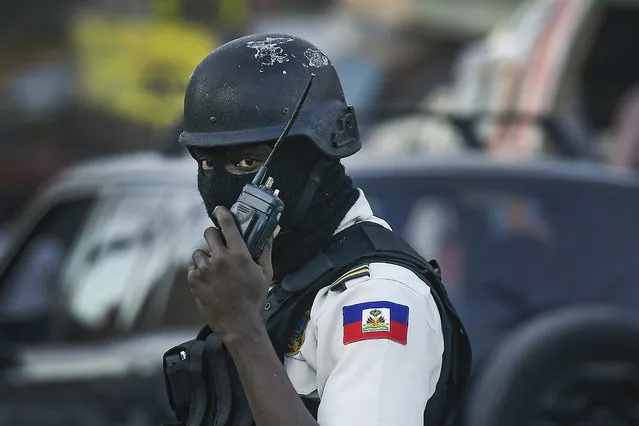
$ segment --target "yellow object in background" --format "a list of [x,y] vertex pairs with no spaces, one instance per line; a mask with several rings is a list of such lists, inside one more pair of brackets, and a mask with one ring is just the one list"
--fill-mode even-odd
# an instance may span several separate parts
[[74,34],[80,69],[82,97],[94,104],[137,121],[156,126],[171,126],[182,110],[184,91],[190,75],[197,64],[215,48],[216,44],[212,34],[191,24],[174,21],[161,21],[84,17],[78,21]]

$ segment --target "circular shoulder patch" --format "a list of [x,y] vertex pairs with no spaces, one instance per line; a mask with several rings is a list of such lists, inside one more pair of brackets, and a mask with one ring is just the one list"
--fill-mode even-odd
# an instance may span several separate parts
[[299,318],[294,328],[293,335],[289,337],[288,349],[285,356],[293,356],[299,353],[301,347],[304,342],[305,336],[305,332],[308,322],[310,318],[310,310],[307,310],[303,316]]

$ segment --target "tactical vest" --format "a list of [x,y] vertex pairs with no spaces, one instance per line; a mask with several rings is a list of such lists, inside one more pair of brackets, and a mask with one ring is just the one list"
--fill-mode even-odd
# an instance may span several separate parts
[[[374,262],[382,262],[403,266],[417,274],[429,286],[440,313],[444,343],[443,364],[435,392],[427,403],[424,415],[424,425],[456,425],[461,398],[469,375],[471,360],[470,345],[463,326],[450,301],[442,284],[438,266],[435,261],[427,262],[402,239],[382,226],[369,222],[363,222],[347,228],[333,237],[327,249],[273,287],[269,293],[262,314],[270,337],[277,354],[283,362],[296,323],[311,306],[318,291],[332,284],[346,271],[358,266]],[[170,405],[180,425],[189,426],[250,426],[255,424],[237,372],[232,359],[220,339],[205,326],[195,339],[176,346],[165,353],[163,362],[166,388]],[[308,410],[316,419],[319,401],[301,397]],[[346,285],[339,280],[329,291],[346,291]]]

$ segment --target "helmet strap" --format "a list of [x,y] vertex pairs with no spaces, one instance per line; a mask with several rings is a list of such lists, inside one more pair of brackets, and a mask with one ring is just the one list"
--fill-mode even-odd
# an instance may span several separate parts
[[319,186],[323,175],[329,166],[334,160],[323,157],[314,165],[304,188],[301,193],[300,198],[293,213],[292,222],[292,226],[295,227],[305,216]]

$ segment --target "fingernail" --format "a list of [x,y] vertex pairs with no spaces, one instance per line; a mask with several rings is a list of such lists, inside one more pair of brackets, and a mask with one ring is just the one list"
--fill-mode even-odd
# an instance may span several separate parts
[[275,229],[274,234],[273,233],[274,239],[278,235],[281,229],[281,228],[278,224]]

